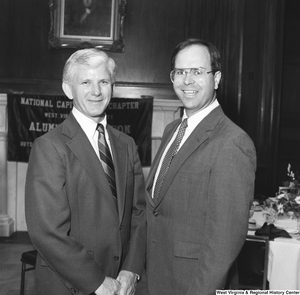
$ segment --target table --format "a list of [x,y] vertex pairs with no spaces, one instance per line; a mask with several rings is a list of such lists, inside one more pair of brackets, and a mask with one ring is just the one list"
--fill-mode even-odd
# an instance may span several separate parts
[[[300,240],[297,240],[300,236],[292,235],[291,233],[292,239],[284,238],[277,238],[269,242],[268,272],[267,276],[269,283],[269,290],[300,290]],[[288,231],[292,230],[296,230],[296,221],[286,216],[277,220],[274,225],[277,227],[285,229]],[[255,219],[258,227],[262,226],[265,221],[263,216],[264,210],[259,212],[254,212],[252,219]],[[247,235],[255,235],[255,230],[249,230]]]

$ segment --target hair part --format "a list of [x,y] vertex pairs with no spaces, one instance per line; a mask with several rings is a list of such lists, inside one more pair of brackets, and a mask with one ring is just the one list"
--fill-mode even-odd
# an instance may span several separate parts
[[207,41],[195,38],[190,38],[186,40],[177,45],[174,50],[171,57],[171,69],[173,70],[175,66],[175,61],[178,54],[180,52],[186,48],[191,47],[189,46],[197,45],[206,47],[210,55],[211,63],[211,70],[215,73],[219,71],[221,71],[222,67],[221,62],[221,57],[219,52],[217,48],[211,43]]
[[74,77],[76,71],[79,66],[93,66],[93,60],[97,60],[97,65],[104,63],[106,64],[111,77],[112,83],[113,84],[115,83],[116,69],[116,65],[113,59],[109,57],[106,53],[101,50],[94,48],[90,48],[86,49],[82,49],[77,51],[70,56],[65,65],[63,71],[63,82],[68,83],[66,84],[71,84]]

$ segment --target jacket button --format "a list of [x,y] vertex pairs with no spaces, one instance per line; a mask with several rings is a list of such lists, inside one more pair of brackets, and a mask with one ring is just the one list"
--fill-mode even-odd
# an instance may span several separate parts
[[153,214],[155,217],[158,216],[159,213],[157,211],[153,211]]
[[114,256],[114,260],[117,260],[115,261],[119,260],[119,256]]
[[79,293],[77,289],[73,288],[69,289],[71,290],[72,294],[78,294]]

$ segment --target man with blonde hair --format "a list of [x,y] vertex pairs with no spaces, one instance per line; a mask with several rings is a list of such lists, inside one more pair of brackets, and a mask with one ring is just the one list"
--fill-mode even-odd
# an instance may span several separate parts
[[84,49],[75,52],[67,61],[64,70],[62,87],[68,98],[72,100],[74,106],[68,118],[55,129],[36,139],[32,147],[27,173],[25,199],[26,218],[30,237],[38,253],[36,268],[36,290],[39,295],[95,294],[100,295],[134,295],[137,281],[142,272],[145,256],[145,194],[143,174],[135,143],[132,138],[108,125],[105,111],[111,98],[115,80],[115,62],[102,51],[95,49]]

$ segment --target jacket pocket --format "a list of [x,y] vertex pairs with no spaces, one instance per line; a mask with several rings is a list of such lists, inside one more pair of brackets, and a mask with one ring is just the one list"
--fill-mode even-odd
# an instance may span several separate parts
[[201,245],[197,243],[182,242],[175,242],[174,249],[174,256],[177,257],[185,258],[190,259],[198,259],[199,257]]

